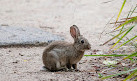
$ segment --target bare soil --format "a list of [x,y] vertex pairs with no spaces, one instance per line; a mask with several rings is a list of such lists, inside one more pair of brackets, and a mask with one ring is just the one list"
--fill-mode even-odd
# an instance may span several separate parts
[[[112,0],[113,1],[103,0],[64,0],[11,0],[0,0],[0,22],[1,26],[16,26],[39,27],[46,31],[54,33],[62,36],[66,38],[65,41],[72,42],[73,42],[73,40],[70,35],[69,32],[69,27],[74,24],[78,26],[80,30],[82,35],[87,38],[92,46],[92,49],[86,52],[85,54],[103,54],[108,53],[108,49],[111,45],[100,46],[100,43],[101,44],[108,40],[112,36],[102,34],[101,36],[102,31],[107,30],[104,32],[108,32],[113,29],[114,29],[112,25],[107,25],[109,26],[105,27],[108,22],[110,19],[115,20],[118,13],[122,4],[122,1]],[[129,64],[133,64],[128,60],[124,61],[119,59],[122,57],[114,57],[116,58],[108,57],[85,57],[85,55],[79,63],[78,64],[78,68],[82,71],[80,72],[64,72],[58,71],[60,72],[55,72],[41,71],[41,67],[43,66],[41,56],[42,58],[42,53],[45,47],[36,47],[32,46],[34,47],[8,47],[0,48],[0,81],[101,81],[101,80],[98,75],[100,73],[103,75],[108,75],[119,72],[123,71],[124,67],[127,67],[127,69],[131,69]],[[137,1],[135,0],[128,0],[125,7],[124,8],[121,18],[126,16],[126,15],[130,9],[132,5],[136,5]],[[113,67],[111,66],[109,67],[103,64],[104,59],[105,60],[108,59],[112,60],[114,59],[120,62],[117,66],[118,67]],[[120,81],[124,79],[127,75],[122,75],[124,76],[120,76],[105,80],[103,81]],[[127,49],[124,53],[128,52],[131,53]],[[133,67],[137,67],[137,65],[132,65]]]

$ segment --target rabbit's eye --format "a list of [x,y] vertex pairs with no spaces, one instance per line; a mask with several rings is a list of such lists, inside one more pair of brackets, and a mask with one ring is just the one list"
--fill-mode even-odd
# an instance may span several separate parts
[[84,40],[81,40],[82,45],[84,42]]

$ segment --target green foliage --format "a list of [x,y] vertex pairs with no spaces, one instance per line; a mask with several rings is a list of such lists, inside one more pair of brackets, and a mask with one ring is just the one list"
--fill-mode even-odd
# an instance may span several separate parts
[[104,76],[100,73],[98,73],[98,77],[101,78]]
[[[124,36],[125,38],[127,34],[132,32],[130,31],[136,26],[137,22],[137,16],[133,17],[128,18],[130,17],[128,16],[132,16],[132,15],[137,7],[137,4],[132,11],[132,8],[131,8],[129,13],[128,14],[127,18],[124,19],[126,19],[123,23],[123,21],[119,23],[121,24],[112,31],[114,31],[119,30],[117,29],[121,28],[119,34],[116,35],[111,39],[106,42],[105,43],[105,44],[112,40],[116,38],[120,38],[118,40],[111,48],[112,50],[122,39],[123,41]],[[131,73],[123,80],[125,81],[134,77],[137,76],[137,68],[135,68],[130,70],[124,71],[120,73],[115,74],[103,77],[101,78],[103,79],[107,79],[108,78],[117,76],[122,74],[129,73]],[[136,39],[137,37],[137,35],[136,35],[132,37],[116,48],[113,50],[116,50],[126,44]],[[134,57],[137,57],[137,52],[135,52],[131,54],[124,58],[125,59],[130,59],[132,62],[136,60],[131,59]],[[126,0],[124,0],[124,1],[121,8],[116,20],[115,25],[117,23],[118,19],[119,18],[125,4]],[[131,27],[127,27],[126,25],[131,23],[132,26]],[[118,36],[123,35],[120,37]],[[132,23],[135,22],[135,24]],[[137,78],[134,79],[137,80]],[[135,61],[134,63],[136,63]]]
[[137,37],[137,35],[133,37],[132,38],[125,42],[115,49],[115,50],[128,43],[133,40]]
[[[127,34],[131,33],[131,29],[132,31],[133,29],[137,24],[137,16],[131,17],[137,7],[137,4],[133,9],[132,11],[132,7],[130,10],[127,16],[127,18],[123,18],[126,20],[124,21],[122,21],[118,22],[118,20],[125,4],[126,2],[126,0],[124,0],[124,1],[118,15],[115,23],[114,23],[116,27],[117,22],[118,23],[120,23],[118,27],[117,27],[112,31],[118,31],[116,30],[120,29],[119,33],[116,35],[111,35],[114,36],[103,44],[101,45],[104,45],[111,41],[111,40],[115,40],[113,39],[118,38],[118,40],[111,48],[111,49],[116,50],[125,45],[131,42],[134,42],[134,44],[136,40],[137,42],[137,34],[134,36],[130,38],[126,37],[127,35]],[[137,68],[133,68],[135,69],[132,69],[118,73],[111,75],[103,77],[102,76],[101,74],[97,74],[101,77],[103,78],[101,79],[105,79],[117,76],[122,74],[129,73],[131,73],[127,76],[129,77],[126,77],[124,81],[125,81],[132,78],[133,77],[137,76]],[[133,62],[131,63],[137,63],[132,61],[137,61],[133,59],[133,57],[137,57],[137,51],[133,53],[129,55],[124,54],[120,55],[115,54],[111,55],[84,55],[87,56],[115,56],[113,57],[120,56],[127,56],[123,59],[129,59]],[[116,48],[113,48],[117,45],[118,45],[119,42],[125,38],[125,37],[129,40],[123,41],[125,42]],[[130,24],[130,26],[125,26],[129,24]],[[137,45],[136,43],[134,46],[137,47],[136,45]],[[135,81],[137,80],[137,78],[135,78]]]
[[117,17],[116,22],[117,22],[119,18],[124,6],[126,2],[126,0],[124,0],[124,1],[121,8]]
[[118,29],[123,26],[133,22],[137,20],[137,16],[133,17],[129,20],[127,20],[122,24],[116,28],[114,30]]
[[[133,6],[133,9],[131,8],[126,18],[120,19],[125,21],[122,21],[118,22],[119,18],[121,14],[123,9],[126,2],[126,0],[124,0],[120,10],[116,19],[116,22],[114,24],[115,27],[117,23],[119,23],[119,26],[115,28],[112,32],[117,31],[118,31],[120,32],[116,35],[111,35],[114,36],[103,44],[101,45],[104,45],[113,40],[117,38],[118,38],[117,42],[111,47],[111,49],[116,50],[125,45],[129,43],[132,43],[133,46],[137,48],[137,44],[136,43],[137,39],[135,38],[137,38],[137,34],[135,34],[135,36],[129,38],[125,36],[128,36],[126,35],[132,32],[130,31],[135,29],[133,29],[137,24],[137,16],[131,17],[132,15],[135,11],[137,7],[137,4],[134,8]],[[103,76],[105,77],[102,76],[104,75],[98,74],[100,78],[102,77],[102,79],[105,79],[113,77],[127,73],[131,73],[123,80],[125,81],[134,77],[136,77],[135,79],[133,80],[137,81],[137,77],[136,78],[137,75],[137,68],[131,69],[130,70],[128,69],[126,67],[124,68],[128,70],[122,72],[107,76]],[[111,56],[115,57],[119,56],[117,57],[122,56],[127,56],[123,59],[130,59],[132,63],[136,63],[136,60],[133,59],[133,57],[137,57],[137,51],[129,55],[124,54],[120,55],[115,54],[111,55],[84,55],[87,56]],[[125,42],[116,48],[113,48],[122,40],[124,39],[122,38],[126,38],[129,40],[123,41]],[[126,26],[129,24],[130,24],[130,26]],[[113,24],[112,22],[111,24]]]
[[[121,37],[111,48],[112,48],[116,45],[128,34],[135,26],[133,26],[129,28],[126,33],[122,36]],[[116,49],[115,48],[115,50],[116,50]]]
[[[134,71],[132,72],[133,74],[132,75],[134,75],[134,73],[133,72],[135,72],[136,74],[137,68],[135,68],[127,71],[119,72],[121,73],[113,74],[113,75],[105,76],[105,77],[102,77],[102,79],[107,79],[107,78],[115,77],[115,76],[122,75],[122,74],[129,73],[129,72]],[[128,76],[131,77],[131,74]],[[133,77],[133,76],[132,77]],[[126,78],[127,79],[127,78]],[[128,78],[129,79],[129,78]]]
[[125,78],[126,79],[122,81],[125,81],[135,76],[136,76],[137,70],[136,68],[129,76]]
[[86,56],[111,56],[115,57],[124,56],[129,56],[124,54],[125,55],[121,55],[113,54],[111,55],[83,55]]
[[130,58],[136,56],[137,56],[137,52],[134,53],[130,54],[132,55],[129,55],[125,58],[124,59]]

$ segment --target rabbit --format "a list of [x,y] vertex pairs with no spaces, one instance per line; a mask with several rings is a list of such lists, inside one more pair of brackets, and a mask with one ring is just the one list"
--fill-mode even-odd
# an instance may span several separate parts
[[91,45],[89,44],[88,40],[81,35],[79,30],[77,26],[75,25],[74,25],[70,27],[70,33],[74,40],[74,43],[70,43],[63,41],[58,41],[50,43],[47,47],[46,45],[46,49],[44,50],[42,58],[43,62],[45,68],[51,71],[58,71],[62,69],[66,69],[70,70],[72,66],[74,70],[79,71],[77,67],[77,63],[80,61],[84,54],[85,50],[87,50],[91,49]]

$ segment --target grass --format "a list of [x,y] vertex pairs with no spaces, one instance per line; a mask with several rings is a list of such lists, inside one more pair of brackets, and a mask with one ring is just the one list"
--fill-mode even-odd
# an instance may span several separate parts
[[[113,46],[116,46],[127,34],[136,26],[133,26],[131,27],[126,31],[124,35],[122,35],[120,39],[111,47],[111,49],[115,47]],[[114,50],[116,50],[115,48]]]
[[117,17],[116,22],[117,22],[119,18],[124,6],[126,2],[126,0],[124,0],[124,1],[121,8]]
[[137,52],[133,53],[124,58],[125,59],[130,58],[136,56],[137,56]]
[[[137,23],[137,16],[132,16],[132,15],[135,11],[137,7],[137,3],[135,7],[132,6],[130,9],[126,18],[120,19],[119,18],[122,12],[126,2],[126,0],[124,0],[119,12],[115,22],[110,24],[114,24],[114,25],[116,28],[112,31],[111,31],[113,34],[114,30],[116,32],[120,32],[116,35],[112,35],[112,34],[110,35],[113,36],[113,37],[101,45],[104,45],[113,40],[117,38],[118,38],[118,39],[114,45],[109,48],[114,51],[115,50],[116,50],[125,45],[131,43],[137,50],[137,46],[136,42],[137,40],[136,37],[137,39],[137,34],[134,35],[136,36],[132,36],[128,37],[127,35],[133,32],[131,31],[135,29],[133,28],[136,27]],[[103,76],[103,78],[101,74],[100,77],[101,75],[102,79],[105,79],[113,77],[127,73],[129,73],[129,75],[122,81],[126,81],[134,77],[135,77],[134,80],[135,81],[137,81],[137,68],[133,68],[135,69],[132,69],[118,73],[107,76]],[[136,52],[129,54],[131,55],[124,54],[118,55],[120,54],[105,55],[84,55],[87,56],[109,56],[118,57],[122,57],[121,60],[128,59],[132,60],[131,61],[136,61],[134,62],[132,63],[137,63],[135,62],[137,61],[132,59],[133,57],[137,57],[137,51],[134,51]],[[123,40],[124,40],[124,38],[128,39],[121,44],[122,45],[117,46],[120,41]],[[118,21],[118,20],[122,20],[123,21]],[[128,25],[129,24],[131,25]],[[123,57],[124,56],[126,57]]]
[[133,37],[132,38],[125,42],[115,49],[116,50],[121,47],[128,43],[136,38],[137,38],[137,35]]
[[[132,69],[127,71],[125,71],[115,74],[103,77],[101,78],[104,79],[105,79],[113,77],[127,73],[131,72],[132,71],[136,73],[137,72],[137,68]],[[124,80],[126,81],[128,79],[130,79],[128,78],[132,76],[130,74],[129,77]]]
[[[123,23],[123,21],[119,23],[121,24],[112,31],[114,31],[120,28],[121,28],[119,34],[114,36],[113,39],[116,39],[114,38],[119,37],[118,41],[110,48],[113,49],[113,47],[115,51],[116,50],[130,42],[135,40],[137,37],[137,35],[134,36],[130,38],[127,39],[130,39],[126,41],[122,44],[116,48],[114,48],[122,39],[123,41],[124,36],[125,38],[127,34],[131,33],[131,29],[132,31],[133,29],[136,25],[137,23],[133,24],[133,22],[137,22],[137,16],[133,17],[128,18],[130,17],[128,16],[132,16],[132,15],[137,7],[137,4],[132,11],[132,9],[131,7],[129,14],[128,12],[127,18],[124,19],[126,19]],[[132,78],[136,76],[137,76],[137,68],[136,68],[129,70],[118,73],[111,75],[103,77],[101,78],[104,79],[111,78],[112,77],[127,73],[131,73],[122,81],[127,81],[127,80]],[[135,52],[131,54],[126,56],[124,59],[131,59],[133,57],[137,57],[137,52]],[[116,20],[115,25],[118,21],[118,19],[121,13],[126,2],[126,0],[124,0],[124,1],[121,8]],[[131,27],[128,27],[125,25],[130,24],[131,24]],[[122,35],[121,36],[121,37],[118,36]],[[137,80],[137,78],[134,79]],[[125,30],[126,29],[128,30]]]
[[112,55],[83,55],[86,56],[111,56],[115,57],[124,56],[129,56],[125,54],[123,55],[118,55],[114,54]]

